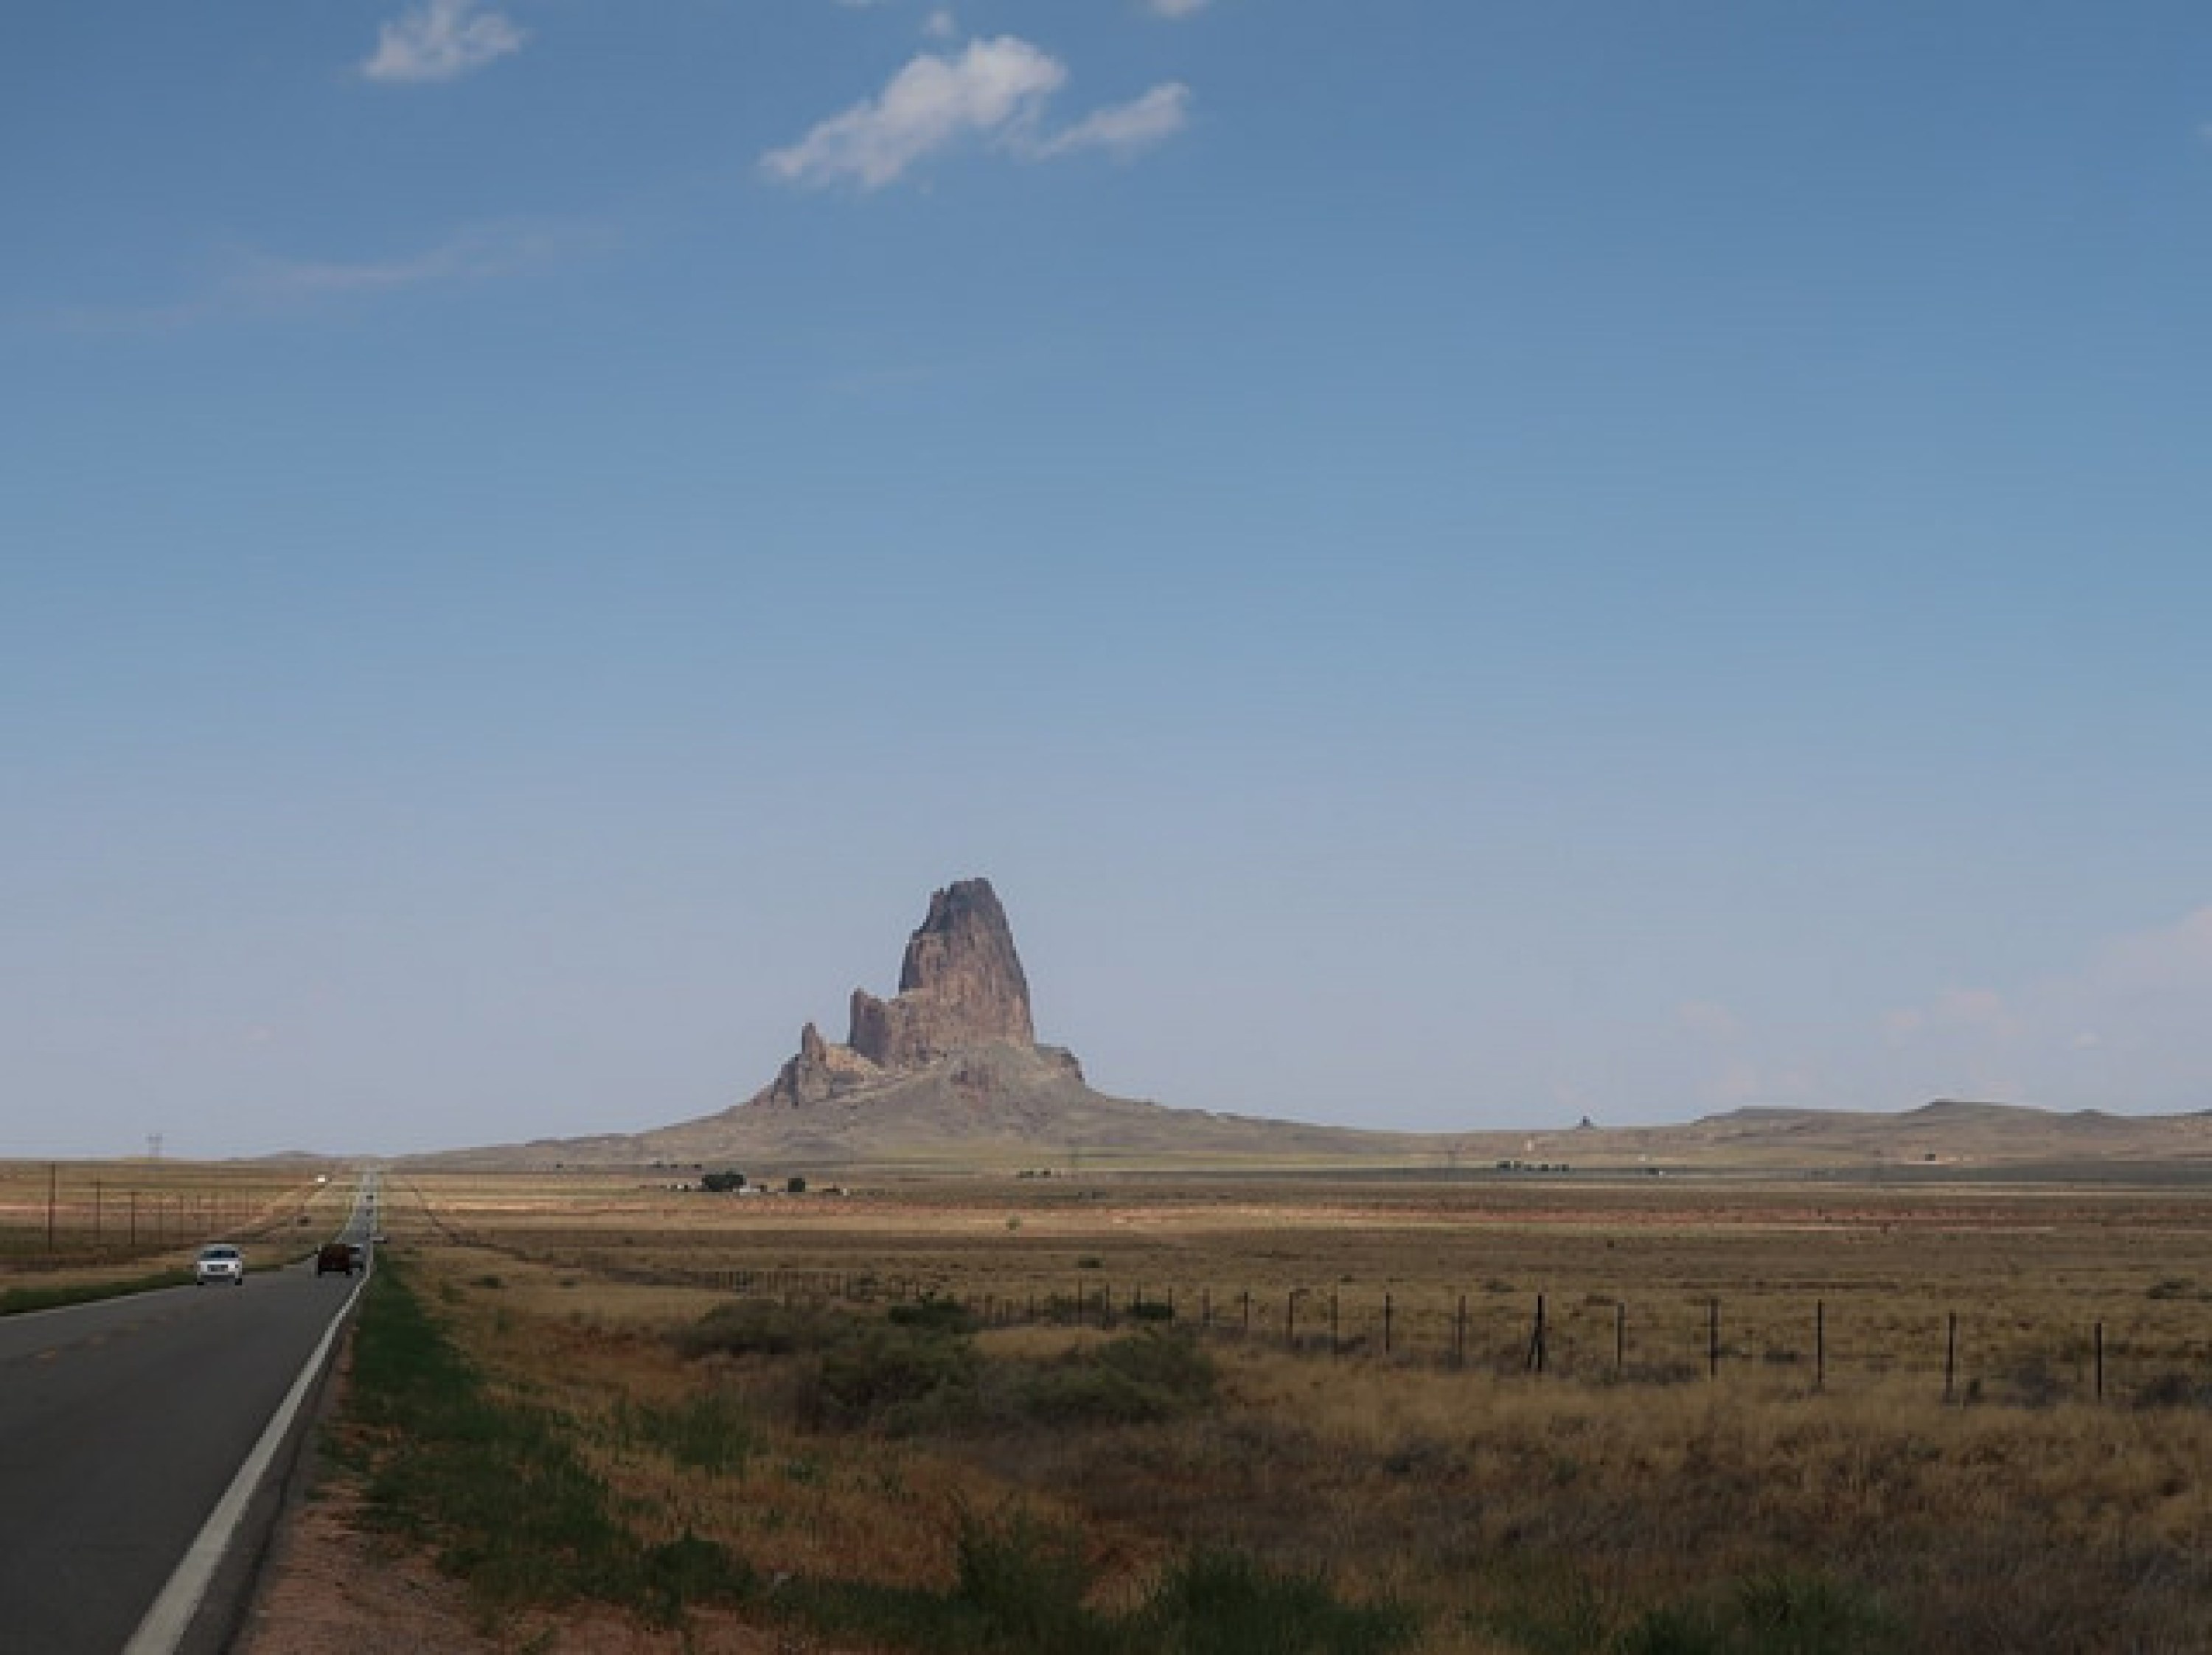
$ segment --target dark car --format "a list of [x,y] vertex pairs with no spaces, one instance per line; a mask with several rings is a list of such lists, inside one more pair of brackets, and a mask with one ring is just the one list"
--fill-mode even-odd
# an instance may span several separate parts
[[333,1271],[351,1275],[362,1266],[357,1249],[343,1242],[332,1241],[324,1244],[319,1250],[316,1258],[316,1272],[318,1276]]

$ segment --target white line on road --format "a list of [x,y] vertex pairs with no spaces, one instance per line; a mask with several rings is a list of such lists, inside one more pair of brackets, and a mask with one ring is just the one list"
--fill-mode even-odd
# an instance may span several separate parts
[[367,1283],[366,1273],[330,1325],[264,1431],[126,1646],[121,1655],[173,1655],[191,1625],[216,1571],[234,1537],[242,1515],[320,1372],[349,1307]]

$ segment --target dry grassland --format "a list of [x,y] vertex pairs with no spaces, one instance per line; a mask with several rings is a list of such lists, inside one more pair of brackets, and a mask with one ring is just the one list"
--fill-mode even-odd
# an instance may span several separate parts
[[0,1161],[0,1290],[18,1283],[55,1285],[95,1281],[160,1265],[183,1265],[207,1241],[223,1239],[244,1246],[251,1268],[269,1268],[296,1258],[343,1222],[352,1196],[352,1179],[333,1166],[133,1160],[93,1161]]
[[[1233,1547],[1282,1568],[1325,1573],[1349,1599],[1394,1597],[1422,1610],[1427,1652],[1717,1649],[2186,1652],[2212,1644],[2212,1197],[2185,1190],[1920,1189],[1771,1184],[942,1181],[775,1199],[683,1194],[611,1177],[400,1176],[386,1180],[386,1221],[445,1319],[507,1391],[557,1413],[646,1532],[718,1538],[767,1574],[932,1585],[951,1573],[958,1513],[1019,1506],[1084,1535],[1105,1600],[1137,1600],[1165,1559],[1195,1544]],[[1132,1300],[1166,1306],[1220,1367],[1214,1403],[1149,1423],[824,1420],[805,1357],[683,1355],[674,1337],[732,1295],[714,1283],[738,1275],[781,1300],[830,1295],[856,1316],[924,1293],[989,1312],[977,1346],[986,1361],[1039,1360],[1127,1335]],[[646,1427],[713,1404],[738,1442],[728,1464],[686,1464]],[[1545,1300],[1544,1372],[1528,1371],[1537,1295]],[[1800,1628],[1792,1642],[1745,1631],[1765,1617]]]
[[933,1182],[825,1196],[729,1198],[639,1187],[638,1181],[580,1175],[401,1181],[451,1234],[545,1263],[617,1278],[890,1298],[925,1294],[956,1297],[1008,1320],[1125,1308],[1133,1298],[1174,1306],[1176,1319],[1274,1341],[1328,1344],[1332,1304],[1340,1350],[1395,1356],[1517,1367],[1527,1360],[1542,1295],[1547,1368],[1591,1379],[1709,1376],[1717,1312],[1723,1370],[1754,1363],[1808,1385],[1817,1359],[1830,1390],[1898,1373],[2023,1390],[2036,1402],[2094,1391],[2097,1331],[2102,1325],[2107,1395],[2212,1360],[2212,1191],[2038,1190],[1888,1191],[1821,1185],[1323,1185],[1314,1181],[1099,1185]]

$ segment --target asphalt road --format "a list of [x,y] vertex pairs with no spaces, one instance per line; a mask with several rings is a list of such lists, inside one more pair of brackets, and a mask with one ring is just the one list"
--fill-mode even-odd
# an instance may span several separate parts
[[314,1273],[312,1263],[249,1274],[243,1285],[179,1288],[0,1321],[0,1650],[23,1655],[114,1655],[124,1649],[254,1446],[360,1278]]

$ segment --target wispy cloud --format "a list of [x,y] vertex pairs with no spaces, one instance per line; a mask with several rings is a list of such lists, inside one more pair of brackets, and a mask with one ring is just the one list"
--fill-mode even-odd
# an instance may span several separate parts
[[134,306],[78,306],[62,312],[58,318],[62,326],[85,332],[159,331],[234,317],[276,314],[343,300],[491,282],[604,251],[616,243],[613,233],[597,226],[508,221],[465,227],[427,247],[377,259],[316,259],[286,257],[253,249],[233,250],[200,294],[166,304]]
[[605,231],[582,227],[520,221],[501,221],[464,229],[423,250],[389,258],[362,261],[315,261],[251,255],[225,284],[232,294],[275,304],[435,285],[483,282],[552,263],[573,254],[604,249],[612,239]]
[[1147,0],[1147,9],[1156,15],[1176,21],[1194,15],[1210,3],[1210,0]]
[[817,187],[848,179],[871,191],[896,181],[920,161],[965,141],[977,141],[1034,161],[1089,149],[1129,154],[1158,142],[1186,124],[1190,94],[1181,84],[1162,85],[1128,104],[1103,109],[1056,134],[1041,132],[1046,106],[1069,78],[1064,63],[1016,36],[974,40],[958,56],[921,54],[896,72],[880,94],[818,124],[795,144],[768,152],[760,164],[769,176],[790,185]]
[[1129,103],[1097,110],[1081,121],[1036,145],[1033,153],[1042,158],[1081,150],[1097,149],[1124,156],[1133,155],[1167,139],[1188,124],[1191,94],[1188,87],[1171,82],[1157,88]]
[[420,5],[381,27],[376,52],[361,67],[365,78],[386,83],[417,83],[454,80],[521,49],[527,34],[502,13],[487,9],[482,0],[423,0]]
[[1925,1089],[2022,1101],[2114,1106],[2203,1107],[2212,1103],[2212,1040],[2203,1012],[2212,1001],[2212,907],[2203,907],[2169,925],[2115,939],[2077,967],[2001,991],[1982,987],[1951,991],[1923,1005],[1903,1008],[1883,1019],[1882,1034],[1895,1057],[1929,1080]]

